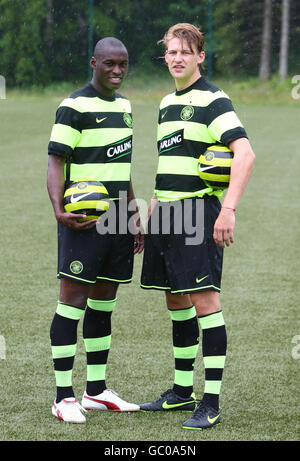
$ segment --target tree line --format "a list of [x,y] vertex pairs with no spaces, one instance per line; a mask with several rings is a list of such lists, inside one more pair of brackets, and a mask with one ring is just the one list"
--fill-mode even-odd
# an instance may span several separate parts
[[[100,0],[93,0],[92,41],[93,45],[104,36],[115,36],[124,42],[129,52],[131,66],[137,66],[141,72],[148,72],[162,65],[161,50],[157,43],[169,27],[178,22],[190,22],[200,27],[206,38],[206,52],[210,54],[214,76],[258,76],[262,81],[279,72],[283,80],[288,74],[297,72],[297,65],[300,61],[300,2],[293,0]],[[7,86],[27,86],[34,85],[45,86],[51,83],[65,81],[81,82],[86,80],[88,75],[89,43],[89,0],[0,0],[0,74],[6,78]],[[212,5],[212,17],[210,15],[209,5]]]

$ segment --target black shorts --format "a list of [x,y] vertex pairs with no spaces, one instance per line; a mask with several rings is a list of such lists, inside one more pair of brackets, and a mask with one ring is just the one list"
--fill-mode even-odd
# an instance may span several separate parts
[[[223,259],[223,248],[217,246],[213,238],[214,223],[220,212],[221,204],[216,197],[201,198],[197,197],[176,202],[175,210],[170,207],[170,203],[159,202],[154,209],[149,220],[147,232],[145,236],[145,243],[141,282],[141,287],[147,289],[155,289],[169,291],[174,294],[186,294],[204,290],[220,291]],[[168,228],[167,221],[169,221],[169,233]]]
[[85,283],[96,283],[97,280],[102,280],[120,283],[129,283],[132,279],[134,250],[134,236],[126,229],[129,218],[127,211],[122,225],[122,231],[120,232],[119,221],[120,223],[119,207],[116,203],[116,224],[111,232],[103,235],[98,232],[96,227],[88,230],[79,231],[73,230],[58,223],[58,278],[64,277],[76,280]]

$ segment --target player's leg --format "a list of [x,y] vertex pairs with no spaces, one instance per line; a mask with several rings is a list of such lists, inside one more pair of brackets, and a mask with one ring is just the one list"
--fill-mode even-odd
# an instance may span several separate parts
[[220,420],[219,399],[226,356],[227,344],[226,328],[220,304],[218,292],[212,290],[202,291],[190,295],[196,309],[202,331],[202,349],[205,372],[205,384],[204,393],[200,405],[190,419],[184,423],[183,427],[194,429],[202,429],[217,424]]
[[107,363],[111,342],[111,317],[116,304],[116,298],[119,283],[105,280],[100,280],[90,289],[83,325],[83,336],[85,344],[87,357],[87,384],[82,401],[82,406],[87,409],[92,409],[118,411],[135,411],[139,410],[139,406],[125,401],[119,397],[117,393],[107,388],[106,381],[106,371]]
[[219,409],[219,397],[221,388],[223,372],[226,357],[227,341],[226,328],[223,315],[220,304],[219,297],[219,293],[215,291],[209,290],[190,295],[196,308],[200,326],[202,331],[202,349],[205,372],[205,386],[203,400],[216,409]]
[[116,299],[118,284],[113,282],[102,281],[98,281],[90,290],[83,322],[83,335],[87,357],[87,382],[86,391],[88,395],[95,396],[103,392],[106,388],[106,368],[111,341],[111,316],[116,304]]
[[189,295],[182,295],[172,294],[166,290],[166,302],[170,315],[172,323],[172,327],[173,347],[175,363],[174,383],[173,388],[162,394],[160,398],[155,401],[141,405],[141,409],[145,411],[173,410],[194,411],[196,403],[193,388],[194,362],[197,354],[199,343],[199,329],[196,311],[192,303]]
[[[143,259],[143,265],[141,277],[141,287],[145,289],[156,289],[165,291],[166,302],[172,322],[173,344],[175,367],[173,387],[162,394],[157,400],[140,405],[141,410],[148,411],[163,411],[168,410],[177,411],[181,410],[186,411],[193,411],[196,403],[193,391],[193,369],[194,361],[197,353],[199,338],[199,328],[195,309],[188,295],[171,294],[171,289],[173,281],[173,260],[170,261],[170,253],[173,249],[177,251],[178,245],[178,240],[173,245],[173,240],[170,240],[170,236],[163,233],[163,209],[160,214],[160,207],[164,208],[164,204],[160,204],[160,206],[156,206],[152,212],[148,224],[148,232],[145,236],[145,245]],[[152,227],[153,222],[159,225],[160,233],[157,233],[157,229]],[[172,220],[171,226],[174,224]],[[179,264],[181,268],[181,260]]]
[[77,329],[79,321],[84,312],[89,286],[86,284],[67,278],[62,278],[60,282],[60,295],[55,314],[51,325],[50,334],[52,354],[56,381],[56,398],[52,410],[53,415],[67,422],[84,422],[85,418],[82,414],[82,410],[75,398],[72,383],[72,374],[76,350],[77,340]]
[[173,390],[180,396],[185,398],[190,397],[193,391],[194,362],[197,355],[199,343],[199,329],[196,310],[189,295],[184,295],[172,294],[166,291],[166,302],[172,322],[172,329],[173,347],[175,363],[175,373]]

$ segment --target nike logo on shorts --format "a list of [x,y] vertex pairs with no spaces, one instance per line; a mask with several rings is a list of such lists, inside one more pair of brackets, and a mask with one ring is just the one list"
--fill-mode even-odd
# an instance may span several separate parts
[[196,278],[196,283],[199,283],[208,277],[208,275],[205,276],[200,279],[197,277]]

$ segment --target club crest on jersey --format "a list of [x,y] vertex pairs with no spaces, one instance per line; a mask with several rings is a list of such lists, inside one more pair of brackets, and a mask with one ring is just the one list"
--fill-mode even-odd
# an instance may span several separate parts
[[160,154],[167,151],[174,149],[182,145],[183,141],[183,129],[175,132],[167,136],[160,140],[159,147],[159,152]]
[[132,149],[132,140],[131,136],[111,145],[107,146],[107,150],[106,153],[108,158],[113,160],[122,156],[130,154]]
[[130,128],[132,128],[132,118],[130,114],[126,112],[125,112],[123,116],[123,119],[126,125]]
[[194,113],[194,107],[192,106],[185,106],[181,111],[180,116],[183,121],[185,121],[189,120],[193,117]]

